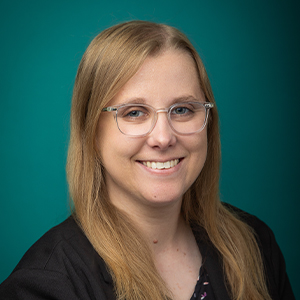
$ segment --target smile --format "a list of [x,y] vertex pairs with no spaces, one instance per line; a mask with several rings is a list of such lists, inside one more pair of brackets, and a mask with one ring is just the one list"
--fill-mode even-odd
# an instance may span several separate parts
[[153,162],[147,161],[142,162],[142,164],[150,168],[155,169],[169,169],[175,166],[179,163],[179,159],[175,159],[173,160],[172,160],[164,162]]

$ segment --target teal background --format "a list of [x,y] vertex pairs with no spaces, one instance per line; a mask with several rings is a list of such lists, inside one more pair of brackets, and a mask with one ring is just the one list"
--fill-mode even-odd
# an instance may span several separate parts
[[296,296],[300,297],[300,291],[298,282],[300,265],[297,253],[300,245],[298,213],[300,208],[299,202],[299,82],[300,52],[299,33],[299,1],[260,0],[160,1],[154,0],[143,3],[136,0],[120,1],[70,0],[64,1],[0,0],[0,27],[1,37],[0,60],[0,128],[1,132],[0,161],[0,283],[8,276],[27,249],[47,230],[67,217],[69,210],[65,166],[69,132],[69,114],[73,83],[80,59],[90,41],[99,31],[121,21],[139,19],[168,23],[184,31],[196,46],[206,65],[220,113],[222,148],[221,196],[224,201],[231,203],[256,215],[266,222],[273,230],[286,259],[288,273]]

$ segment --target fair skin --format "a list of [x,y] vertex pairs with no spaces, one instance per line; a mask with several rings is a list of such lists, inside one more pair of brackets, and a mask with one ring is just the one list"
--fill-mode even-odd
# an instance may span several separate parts
[[[96,142],[105,170],[106,183],[110,199],[114,205],[128,214],[138,227],[151,247],[157,269],[172,293],[175,300],[189,300],[193,293],[201,264],[201,255],[190,227],[183,219],[180,213],[183,195],[199,175],[205,162],[207,150],[207,134],[205,129],[198,133],[187,135],[181,135],[174,132],[170,127],[165,113],[159,113],[156,125],[150,134],[144,137],[128,137],[119,131],[112,113],[103,113],[98,124]],[[199,84],[197,71],[193,59],[187,54],[178,50],[167,50],[155,57],[148,57],[138,72],[130,79],[116,96],[109,102],[110,106],[136,101],[150,105],[157,109],[166,108],[182,99],[205,102],[205,98]],[[178,165],[163,169],[154,169],[142,163],[149,162],[166,162],[179,159]]]

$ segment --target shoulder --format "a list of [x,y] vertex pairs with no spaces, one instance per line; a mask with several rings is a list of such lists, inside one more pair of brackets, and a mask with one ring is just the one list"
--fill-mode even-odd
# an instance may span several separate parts
[[277,243],[273,232],[268,225],[257,217],[238,208],[227,203],[223,203],[224,206],[239,219],[245,223],[250,227],[251,227],[255,235],[257,242],[262,254],[266,258],[265,263],[269,264],[273,261],[269,260],[272,256],[276,256],[280,251],[279,247]]
[[264,250],[268,250],[268,246],[272,246],[267,241],[275,240],[274,234],[268,225],[260,219],[254,215],[246,212],[234,206],[227,203],[223,203],[223,206],[229,211],[234,214],[237,218],[241,220],[252,228],[257,238],[259,243],[263,244],[259,246],[262,246]]
[[60,260],[78,251],[77,243],[87,244],[87,240],[77,224],[73,218],[74,217],[70,217],[60,224],[54,227],[44,234],[37,242],[33,244],[25,254],[13,272],[26,268],[59,271],[59,264],[57,264],[58,256],[60,256]]
[[[43,235],[25,254],[10,276],[0,286],[0,293],[11,296],[4,299],[45,299],[33,296],[41,293],[49,298],[58,299],[85,299],[97,295],[103,299],[114,299],[105,297],[105,293],[111,294],[112,281],[104,262],[94,249],[72,216],[69,218]],[[22,297],[27,294],[29,297]]]
[[[226,208],[249,226],[251,227],[255,235],[258,245],[260,249],[265,269],[267,280],[271,294],[274,295],[272,299],[294,299],[293,293],[290,284],[286,271],[286,267],[284,258],[273,232],[268,225],[257,217],[227,203],[222,203]],[[277,295],[281,295],[280,297]]]

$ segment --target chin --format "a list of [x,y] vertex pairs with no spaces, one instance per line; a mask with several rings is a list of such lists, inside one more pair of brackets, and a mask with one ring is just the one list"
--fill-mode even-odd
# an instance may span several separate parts
[[150,203],[155,206],[166,206],[172,204],[174,204],[180,202],[181,205],[182,196],[184,195],[180,194],[176,194],[170,195],[170,193],[161,193],[157,192],[159,193],[155,193],[148,197],[145,197],[146,201],[149,203]]

